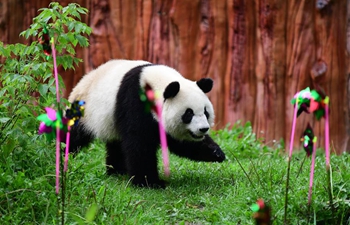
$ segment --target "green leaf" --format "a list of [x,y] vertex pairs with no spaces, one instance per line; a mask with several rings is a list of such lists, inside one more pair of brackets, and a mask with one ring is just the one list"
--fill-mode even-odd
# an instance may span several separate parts
[[74,28],[76,33],[81,33],[81,32],[84,28],[84,27],[83,23],[79,22],[77,22],[76,24],[75,22],[75,27]]
[[76,11],[72,11],[71,14],[76,17],[80,20],[81,20],[81,18],[80,14]]
[[9,86],[8,85],[7,90],[10,96],[15,96],[15,91],[16,91],[15,87],[11,86]]
[[76,36],[75,34],[75,37],[78,41],[79,45],[83,47],[87,47],[88,45],[88,39],[81,35],[77,34]]
[[72,31],[73,30],[75,26],[75,22],[71,21],[70,20],[67,24],[69,32],[70,31]]
[[88,10],[86,8],[80,7],[76,9],[78,10],[77,11],[81,14],[87,14],[88,12]]
[[39,83],[38,90],[40,94],[40,95],[45,96],[47,94],[48,90],[48,88],[49,88],[47,84],[40,84]]
[[74,55],[75,55],[75,50],[71,44],[67,44],[66,47],[66,51],[71,54]]
[[2,117],[4,118],[0,118],[0,123],[4,123],[8,122],[11,118],[7,117]]
[[56,94],[56,88],[54,86],[50,86],[49,89],[49,90],[52,94]]
[[15,140],[16,139],[8,138],[6,142],[4,143],[2,147],[3,151],[2,150],[3,157],[5,157],[9,156],[9,155],[13,150],[15,147],[17,143]]
[[89,208],[86,213],[85,218],[87,222],[92,222],[94,219],[97,213],[98,209],[98,208],[96,203],[93,203]]

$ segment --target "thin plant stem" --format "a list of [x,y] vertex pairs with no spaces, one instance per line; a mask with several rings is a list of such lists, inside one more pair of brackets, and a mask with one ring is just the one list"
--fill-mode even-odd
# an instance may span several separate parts
[[264,185],[262,183],[258,172],[257,171],[255,166],[251,159],[249,159],[251,166],[252,164],[253,170],[257,176],[258,181],[261,187],[266,191],[266,189]]
[[306,154],[302,162],[297,175],[296,178],[298,178],[303,168],[303,166],[307,157],[307,156]]
[[244,168],[241,164],[239,160],[233,155],[233,156],[238,163],[241,168],[248,179],[250,183],[253,187],[255,190],[255,185],[254,184],[247,173]]

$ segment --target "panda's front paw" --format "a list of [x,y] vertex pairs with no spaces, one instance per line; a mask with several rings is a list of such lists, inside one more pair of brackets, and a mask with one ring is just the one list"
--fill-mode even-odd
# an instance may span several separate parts
[[147,178],[147,176],[134,176],[132,179],[133,186],[134,185],[140,187],[152,188],[157,189],[164,189],[166,186],[165,181],[158,178]]
[[223,162],[226,158],[225,154],[221,149],[221,148],[217,146],[214,150],[213,153],[214,157],[216,157],[216,161],[219,162]]

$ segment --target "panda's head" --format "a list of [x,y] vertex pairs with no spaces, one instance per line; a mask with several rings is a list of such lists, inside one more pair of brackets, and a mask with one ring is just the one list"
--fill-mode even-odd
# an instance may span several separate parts
[[214,121],[214,112],[212,104],[206,95],[206,93],[210,92],[213,86],[213,81],[208,78],[204,78],[196,82],[189,81],[183,82],[174,81],[167,85],[163,94],[164,101],[163,108],[163,119],[165,124],[165,128],[168,134],[169,134],[174,138],[178,140],[189,141],[201,141],[208,132]]

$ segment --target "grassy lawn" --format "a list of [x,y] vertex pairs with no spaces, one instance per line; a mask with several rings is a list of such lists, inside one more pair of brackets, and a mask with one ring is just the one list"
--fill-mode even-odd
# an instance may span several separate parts
[[[169,185],[163,190],[144,189],[131,186],[127,176],[110,177],[105,174],[104,157],[105,153],[103,144],[97,142],[82,151],[75,157],[69,159],[69,170],[66,181],[64,214],[66,224],[255,224],[250,207],[259,198],[265,199],[272,208],[273,224],[283,224],[286,173],[287,169],[286,157],[278,145],[273,149],[267,148],[256,140],[249,124],[244,126],[238,125],[231,130],[221,130],[212,134],[225,151],[228,159],[223,163],[196,163],[170,155],[171,175],[167,180]],[[2,147],[0,157],[0,224],[58,224],[60,219],[62,195],[57,198],[55,191],[55,147],[46,143],[43,137],[38,137],[37,143],[28,143],[25,148],[19,147],[10,152],[5,152]],[[288,207],[288,219],[291,224],[349,224],[350,206],[350,158],[348,154],[340,156],[332,156],[334,211],[329,208],[324,155],[320,149],[316,159],[313,201],[309,211],[307,204],[310,166],[311,159],[307,158],[300,169],[306,153],[302,152],[294,154],[292,163]],[[160,159],[159,169],[163,168]]]
[[[240,224],[253,224],[251,205],[262,197],[271,207],[273,224],[283,224],[285,212],[285,192],[287,168],[287,160],[282,142],[274,142],[272,147],[267,147],[256,138],[249,123],[242,125],[238,123],[231,129],[224,129],[213,133],[214,138],[226,153],[227,159],[224,163],[197,163],[171,155],[170,160],[171,177],[167,178],[168,185],[166,189],[160,190],[136,188],[130,185],[129,178],[125,176],[109,177],[105,171],[105,150],[103,144],[97,141],[74,157],[70,156],[68,173],[63,175],[63,180],[59,195],[55,195],[55,142],[48,143],[44,136],[37,135],[39,123],[36,119],[45,107],[53,105],[56,101],[55,79],[52,75],[53,63],[44,53],[42,44],[37,41],[33,41],[31,45],[16,44],[7,46],[0,42],[0,59],[5,63],[0,66],[0,225],[35,224],[75,224]],[[305,159],[305,153],[301,151],[294,154],[291,166],[287,224],[350,224],[350,155],[331,156],[332,174],[333,206],[329,201],[327,177],[325,169],[325,158],[322,148],[317,152],[312,205],[308,206],[307,201],[309,185],[310,158]],[[75,4],[70,4],[64,8],[57,3],[52,3],[33,19],[33,24],[20,35],[32,40],[43,40],[43,32],[48,27],[50,36],[57,37],[56,45],[59,55],[57,64],[65,69],[72,69],[82,60],[75,57],[75,46],[88,47],[88,40],[86,36],[93,30],[80,21],[80,14],[84,15],[89,11]],[[40,97],[34,97],[33,93],[39,93]],[[59,78],[61,87],[64,81]],[[158,168],[162,169],[161,159]]]

